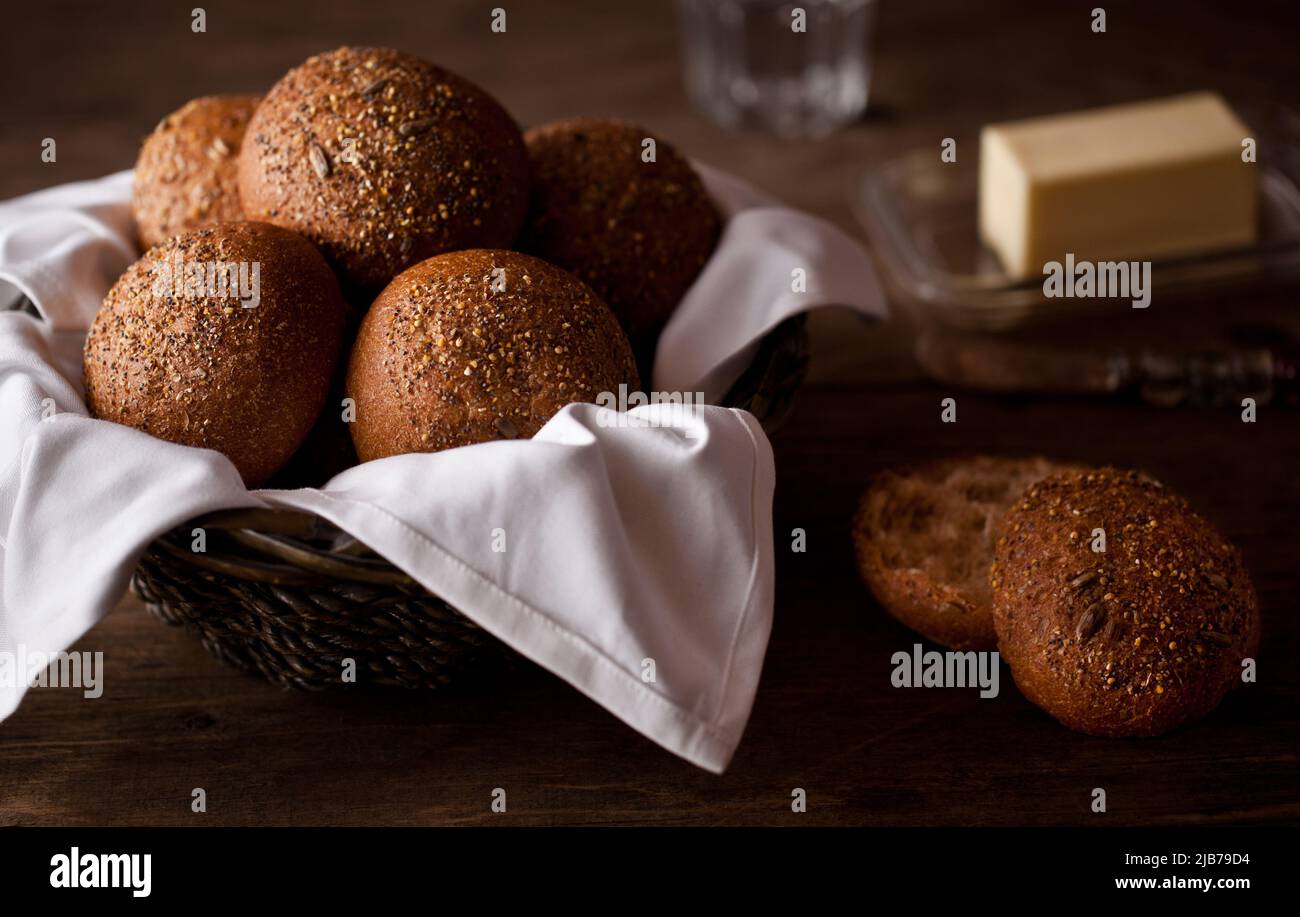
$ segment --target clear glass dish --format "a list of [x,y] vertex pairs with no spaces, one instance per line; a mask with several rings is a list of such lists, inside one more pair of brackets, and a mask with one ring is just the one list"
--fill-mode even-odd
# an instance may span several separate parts
[[[977,230],[978,160],[978,135],[957,139],[958,162],[941,163],[939,145],[907,154],[866,172],[855,205],[891,289],[902,296],[902,306],[915,319],[971,330],[1000,331],[1057,321],[1118,305],[1114,300],[1043,297],[1041,279],[1013,280],[1002,269],[995,255],[981,244]],[[1152,307],[1159,308],[1171,301],[1212,295],[1258,284],[1300,277],[1300,114],[1284,107],[1256,108],[1234,105],[1257,139],[1260,208],[1258,240],[1253,246],[1152,262]]]

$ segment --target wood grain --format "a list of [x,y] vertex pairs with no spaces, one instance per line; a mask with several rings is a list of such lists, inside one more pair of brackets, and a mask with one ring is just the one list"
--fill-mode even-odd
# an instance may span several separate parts
[[[918,378],[903,325],[872,326],[831,311],[815,318],[817,366],[789,425],[777,439],[777,619],[750,728],[727,775],[712,777],[660,750],[552,676],[531,668],[489,692],[440,696],[286,693],[215,663],[184,633],[161,626],[129,598],[77,648],[105,652],[105,696],[91,702],[68,690],[36,690],[0,730],[0,824],[1086,824],[1295,823],[1300,817],[1297,789],[1297,521],[1300,517],[1300,421],[1268,410],[1250,427],[1229,410],[1155,410],[1127,400],[996,397],[946,391]],[[309,53],[343,43],[396,44],[463,72],[497,94],[525,125],[571,114],[616,115],[650,124],[690,154],[733,171],[851,230],[853,186],[869,163],[972,130],[985,120],[1209,86],[1248,97],[1283,98],[1300,75],[1286,3],[1114,5],[1105,36],[1088,31],[1088,4],[884,2],[871,116],[824,143],[726,135],[691,111],[682,95],[671,5],[552,1],[510,4],[507,35],[488,32],[489,3],[295,3],[210,3],[207,34],[189,32],[189,4],[25,5],[6,13],[21,40],[5,56],[6,83],[24,88],[7,99],[0,139],[0,198],[131,166],[139,140],[162,115],[203,92],[260,90]],[[847,529],[857,496],[872,470],[896,463],[972,451],[1029,452],[1144,468],[1179,490],[1242,547],[1265,610],[1259,684],[1241,689],[1205,722],[1158,740],[1113,741],[1072,734],[1020,698],[1004,669],[1001,696],[985,701],[966,691],[892,689],[889,656],[915,639],[878,609],[854,571]],[[959,423],[939,423],[939,398],[959,397]],[[1090,791],[1107,788],[1109,814],[1089,814]],[[509,814],[489,814],[492,788],[508,790]],[[40,141],[58,139],[58,163],[40,163]],[[190,814],[192,788],[207,790],[208,814]],[[794,787],[808,791],[808,814],[789,812]],[[807,530],[807,553],[788,550],[793,527]]]

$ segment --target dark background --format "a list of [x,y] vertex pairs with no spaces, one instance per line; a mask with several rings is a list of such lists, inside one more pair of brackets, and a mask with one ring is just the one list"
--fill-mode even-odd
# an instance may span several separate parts
[[[130,597],[78,647],[106,653],[106,696],[88,703],[72,690],[30,692],[22,710],[0,726],[0,824],[668,823],[737,824],[1181,824],[1298,821],[1296,616],[1300,416],[1266,408],[1252,427],[1230,409],[1153,410],[1130,400],[1000,397],[953,392],[922,380],[909,360],[906,330],[827,312],[813,318],[816,366],[791,421],[776,437],[778,586],[775,628],[751,724],[728,774],[712,777],[660,750],[552,676],[532,670],[490,692],[452,696],[321,696],[284,693],[214,662],[186,634],[160,626]],[[870,116],[825,142],[727,135],[690,110],[681,87],[673,8],[668,3],[524,2],[207,3],[208,33],[189,32],[194,3],[16,4],[7,9],[0,133],[0,198],[130,167],[141,139],[162,116],[197,94],[261,90],[309,54],[345,43],[391,45],[426,56],[486,86],[526,125],[574,114],[621,116],[644,123],[696,157],[736,173],[853,232],[852,192],[864,169],[907,149],[970,133],[985,121],[1210,87],[1243,99],[1297,103],[1299,17],[1292,2],[1109,2],[1107,34],[1090,33],[1090,3],[883,0]],[[1259,683],[1237,692],[1209,719],[1159,740],[1104,740],[1071,733],[1019,697],[1004,668],[1001,697],[981,702],[972,691],[891,689],[889,657],[915,640],[880,610],[855,575],[847,533],[854,503],[870,472],[887,465],[968,451],[1026,452],[1145,468],[1182,492],[1244,550],[1265,612]],[[1292,291],[1253,292],[1248,301],[1295,317]],[[1243,299],[1206,303],[1186,323],[1241,310]],[[940,425],[938,400],[959,393],[960,423]],[[490,791],[507,787],[510,814],[489,815]],[[808,530],[808,553],[787,552],[792,527]],[[1090,791],[1107,788],[1109,813],[1089,814]],[[194,786],[208,790],[208,815],[189,814]],[[491,7],[508,9],[508,33],[489,32]],[[790,814],[791,788],[807,789],[809,813]],[[39,162],[44,137],[58,140],[58,163]],[[1091,332],[1122,337],[1140,330],[1111,324]]]

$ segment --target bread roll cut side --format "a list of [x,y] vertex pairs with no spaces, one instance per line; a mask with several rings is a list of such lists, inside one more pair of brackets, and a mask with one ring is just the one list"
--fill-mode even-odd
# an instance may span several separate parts
[[993,534],[999,518],[1024,489],[1061,466],[1039,457],[1022,459],[978,456],[948,459],[877,473],[861,501],[853,529],[858,565],[866,583],[888,613],[929,640],[951,648],[963,650],[993,650],[996,645],[988,572],[993,558]]

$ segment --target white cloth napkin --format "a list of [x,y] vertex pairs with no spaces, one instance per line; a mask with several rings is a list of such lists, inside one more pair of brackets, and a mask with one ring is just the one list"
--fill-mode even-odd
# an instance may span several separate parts
[[727,220],[716,251],[673,314],[658,342],[653,371],[656,392],[702,392],[706,403],[717,403],[748,365],[763,336],[787,318],[816,307],[838,304],[881,319],[886,313],[886,301],[869,260],[860,244],[823,219],[784,206],[740,179],[698,162],[693,164]]
[[[130,173],[66,185],[0,205],[0,306],[20,289],[44,317],[0,312],[0,664],[64,650],[86,633],[120,599],[141,552],[154,537],[208,511],[232,507],[289,506],[323,516],[374,549],[512,648],[550,670],[663,747],[712,772],[725,770],[749,717],[770,630],[773,598],[772,452],[758,422],[744,411],[710,407],[693,414],[663,404],[640,407],[627,416],[635,426],[609,425],[610,414],[592,405],[570,404],[531,440],[494,442],[433,454],[397,456],[351,468],[319,489],[246,491],[230,462],[218,453],[166,443],[138,431],[85,416],[80,369],[83,336],[107,288],[135,258],[129,212]],[[775,206],[736,180],[707,169],[706,182],[731,219],[719,248],[664,333],[682,349],[660,346],[659,390],[717,392],[737,376],[737,361],[763,332],[789,314],[832,302],[882,315],[883,301],[863,251],[827,223]],[[14,712],[27,688],[26,678],[0,684],[0,720]],[[789,295],[789,270],[807,268],[810,293]]]

